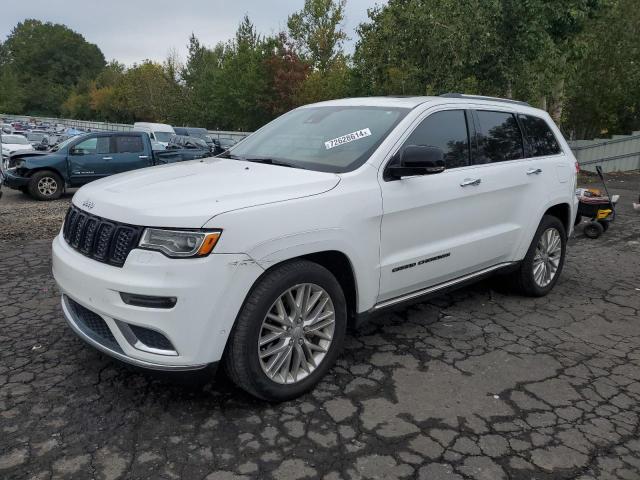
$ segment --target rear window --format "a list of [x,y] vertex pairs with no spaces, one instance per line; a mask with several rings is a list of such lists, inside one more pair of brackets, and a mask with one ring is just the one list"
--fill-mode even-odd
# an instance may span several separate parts
[[143,152],[143,144],[141,136],[115,136],[115,149],[116,153],[136,153]]
[[475,163],[491,163],[519,159],[524,158],[524,153],[522,135],[515,116],[509,112],[487,111],[477,111],[476,113],[479,124],[478,127],[478,156],[475,160]]
[[543,118],[520,114],[519,118],[524,130],[531,156],[535,157],[559,154],[561,151],[558,141],[547,123]]

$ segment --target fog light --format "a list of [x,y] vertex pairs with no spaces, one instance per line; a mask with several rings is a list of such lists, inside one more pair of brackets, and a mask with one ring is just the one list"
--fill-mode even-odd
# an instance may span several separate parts
[[171,309],[177,304],[177,297],[164,297],[140,295],[120,292],[120,295],[123,302],[129,305],[148,308],[167,309]]

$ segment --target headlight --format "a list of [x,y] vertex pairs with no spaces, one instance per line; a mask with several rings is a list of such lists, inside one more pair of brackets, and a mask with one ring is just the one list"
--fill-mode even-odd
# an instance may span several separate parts
[[169,257],[179,258],[194,257],[202,257],[210,254],[221,235],[222,230],[210,231],[183,231],[148,228],[144,230],[139,246],[141,248],[159,251]]

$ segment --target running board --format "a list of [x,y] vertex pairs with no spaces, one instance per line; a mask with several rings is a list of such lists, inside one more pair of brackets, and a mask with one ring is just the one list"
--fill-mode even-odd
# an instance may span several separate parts
[[470,274],[420,290],[406,294],[378,303],[372,308],[371,313],[400,303],[401,303],[443,290],[447,289],[456,285],[482,276],[497,270],[513,265],[518,262],[504,262]]

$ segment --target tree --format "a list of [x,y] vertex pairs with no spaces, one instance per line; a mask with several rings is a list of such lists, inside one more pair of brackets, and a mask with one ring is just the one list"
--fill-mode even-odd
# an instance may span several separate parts
[[267,85],[263,103],[265,114],[270,118],[274,118],[298,106],[301,102],[300,98],[302,86],[309,74],[311,68],[309,64],[303,61],[295,50],[294,45],[282,31],[278,36],[268,41],[266,50],[269,52],[264,60],[265,71],[267,80]]
[[457,0],[390,0],[389,4],[369,10],[370,21],[357,28],[360,36],[354,56],[356,85],[361,92],[371,90],[376,93],[428,94],[454,91],[511,97],[529,100],[548,109],[556,119],[560,119],[565,92],[564,82],[571,67],[574,43],[591,18],[600,13],[610,0],[526,0],[470,0],[462,3]]
[[83,36],[60,24],[46,23],[33,19],[29,19],[17,24],[3,44],[1,65],[3,70],[8,66],[12,68],[23,88],[25,113],[36,113],[56,115],[60,113],[61,105],[76,84],[82,79],[88,80],[94,78],[102,69],[105,63],[104,56],[97,46],[86,41]]
[[5,67],[0,67],[0,113],[19,114],[23,111],[25,93],[20,84],[19,78],[12,67],[7,66]]
[[328,70],[335,59],[343,54],[342,45],[347,38],[346,34],[340,26],[344,19],[344,11],[346,0],[305,0],[305,4],[301,11],[293,14],[289,17],[287,22],[289,33],[302,57],[308,61],[314,68],[324,72]]
[[637,31],[640,24],[640,12],[636,0],[618,0],[604,15],[593,20],[576,40],[576,50],[580,53],[576,62],[567,79],[567,105],[563,121],[565,132],[577,138],[592,138],[597,135],[629,133],[640,129],[640,45],[637,39]]

